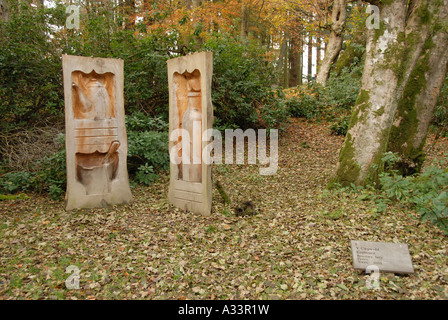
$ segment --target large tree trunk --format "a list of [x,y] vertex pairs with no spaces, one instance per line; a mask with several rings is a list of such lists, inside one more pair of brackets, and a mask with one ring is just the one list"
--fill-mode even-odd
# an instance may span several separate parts
[[278,70],[281,75],[282,75],[280,80],[279,81],[279,85],[283,86],[281,87],[285,87],[284,84],[284,78],[283,74],[284,70],[285,58],[287,54],[287,44],[285,39],[284,38],[280,47],[279,61],[278,66]]
[[403,89],[403,93],[399,102],[397,113],[390,135],[389,150],[396,153],[400,156],[400,160],[395,166],[402,175],[409,175],[420,172],[425,156],[423,149],[425,145],[427,134],[439,93],[447,72],[448,62],[448,33],[439,26],[448,20],[448,8],[443,4],[439,9],[433,1],[429,9],[432,17],[433,27],[430,31],[428,26],[429,22],[422,26],[421,18],[417,18],[416,27],[420,26],[419,30],[421,35],[425,32],[425,37],[418,46],[420,55],[413,70],[409,74],[409,79]]
[[401,55],[404,51],[404,44],[400,38],[404,33],[405,29],[406,11],[407,0],[396,0],[386,4],[379,4],[381,15],[380,30],[368,30],[365,63],[360,93],[356,102],[344,144],[341,150],[335,178],[331,180],[330,185],[336,182],[342,185],[349,185],[353,183],[357,185],[362,185],[376,180],[383,153],[387,150],[389,133],[397,107],[396,91],[398,87],[400,67],[402,60]]
[[329,77],[330,72],[332,64],[336,61],[339,54],[342,48],[343,38],[343,33],[346,17],[346,0],[334,0],[332,12],[332,22],[330,36],[327,44],[325,50],[325,56],[321,63],[317,77],[316,82],[324,86],[325,86]]
[[9,13],[7,4],[7,0],[0,0],[0,21],[7,22],[9,19]]
[[340,154],[336,175],[329,184],[336,182],[346,186],[352,183],[363,185],[369,182],[375,182],[382,165],[381,159],[385,151],[391,150],[399,153],[402,158],[400,165],[405,167],[406,174],[421,167],[422,159],[422,151],[435,104],[447,70],[448,58],[446,54],[448,46],[448,36],[443,26],[447,18],[447,8],[443,3],[429,0],[417,0],[410,2],[406,0],[396,0],[380,6],[381,17],[380,28],[376,30],[369,30],[367,38],[366,59],[361,88],[353,113],[346,139]]

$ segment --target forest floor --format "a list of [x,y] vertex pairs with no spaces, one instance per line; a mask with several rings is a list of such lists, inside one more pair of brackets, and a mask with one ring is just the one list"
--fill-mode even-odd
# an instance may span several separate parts
[[[213,178],[219,180],[229,194],[232,204],[224,204],[217,190],[213,189],[213,213],[207,217],[178,210],[167,201],[168,177],[164,176],[150,187],[133,188],[134,204],[106,209],[64,211],[64,201],[52,201],[47,196],[29,195],[29,199],[0,201],[0,299],[448,299],[448,261],[447,236],[436,227],[419,221],[417,213],[398,204],[389,206],[385,213],[378,212],[373,202],[360,200],[355,193],[326,190],[326,185],[335,168],[343,138],[331,135],[327,124],[294,120],[294,124],[280,138],[278,172],[271,176],[260,176],[258,165],[214,165]],[[368,289],[366,283],[370,276],[353,268],[350,240],[377,241],[407,243],[416,273],[409,275],[381,273],[379,290]],[[235,215],[233,207],[248,199],[252,200],[258,211],[257,215],[240,217]],[[65,271],[71,264],[79,268],[80,289],[67,289],[65,280],[71,275]],[[448,139],[440,139],[431,151],[428,163],[448,152]]]

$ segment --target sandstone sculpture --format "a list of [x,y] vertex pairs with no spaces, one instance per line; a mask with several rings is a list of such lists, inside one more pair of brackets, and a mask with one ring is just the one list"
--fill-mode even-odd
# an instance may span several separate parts
[[211,51],[198,53],[168,60],[168,78],[169,88],[170,150],[176,150],[179,161],[170,163],[170,184],[168,197],[170,202],[179,208],[206,215],[210,214],[211,208],[211,193],[212,189],[211,176],[211,166],[203,161],[202,153],[206,142],[203,141],[203,135],[206,130],[212,128],[213,120],[213,112],[211,100],[211,84],[213,68]]
[[93,58],[63,55],[63,66],[65,109],[66,133],[67,178],[66,209],[104,207],[117,204],[128,203],[132,201],[132,196],[129,185],[127,169],[127,139],[124,115],[123,84],[123,61],[118,59]]

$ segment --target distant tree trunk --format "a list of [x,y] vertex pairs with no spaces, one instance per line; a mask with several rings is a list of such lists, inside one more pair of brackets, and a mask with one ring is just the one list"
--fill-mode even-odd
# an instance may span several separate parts
[[131,29],[135,26],[135,10],[136,4],[135,0],[125,0],[125,4],[126,24],[126,28]]
[[335,75],[339,76],[342,71],[345,67],[348,67],[357,59],[361,60],[365,52],[361,48],[366,48],[366,34],[367,28],[362,28],[361,30],[355,33],[351,41],[340,55],[337,60],[333,67],[333,71]]
[[283,40],[280,47],[279,59],[278,70],[282,70],[283,68],[284,63],[285,59],[286,53],[287,48],[286,41],[284,38]]
[[346,16],[346,0],[334,0],[332,12],[332,20],[330,36],[325,51],[325,56],[320,66],[316,81],[325,87],[328,80],[332,64],[336,61],[339,54],[342,48],[343,38],[343,32],[345,24]]
[[340,152],[335,178],[330,181],[330,186],[336,183],[346,186],[352,183],[356,185],[364,185],[370,182],[376,182],[383,154],[387,149],[389,133],[397,107],[397,100],[396,93],[398,86],[400,68],[395,68],[401,64],[404,47],[403,41],[399,41],[399,36],[405,34],[406,6],[407,0],[396,0],[385,4],[378,4],[381,13],[380,30],[373,29],[368,31],[366,57],[360,92],[355,105],[344,144]]
[[316,38],[316,47],[317,51],[316,60],[316,66],[317,72],[319,71],[321,59],[321,38],[319,34],[319,32]]
[[291,44],[289,59],[290,68],[289,79],[289,87],[294,87],[298,85],[299,83],[299,79],[300,57],[300,52],[299,42],[297,38],[293,36],[290,42]]
[[[448,62],[448,33],[442,29],[437,28],[428,32],[428,24],[421,26],[420,18],[416,17],[420,25],[418,29],[420,35],[426,34],[426,40],[413,44],[414,51],[419,45],[421,54],[409,76],[398,104],[398,108],[395,120],[391,130],[389,146],[389,150],[396,153],[400,156],[400,160],[395,166],[402,175],[409,175],[420,172],[425,158],[424,148],[429,127],[437,100],[447,72]],[[434,19],[438,25],[448,20],[448,9],[446,5],[439,8],[429,7],[432,13],[436,12]]]
[[308,47],[308,68],[307,73],[309,80],[313,76],[312,71],[312,36],[313,35],[309,34]]
[[298,48],[299,54],[299,59],[298,57],[299,62],[298,81],[298,85],[302,85],[303,83],[303,41],[303,36],[301,33],[299,40],[299,44]]
[[285,35],[285,53],[283,67],[283,87],[286,88],[288,87],[289,81],[289,62],[290,48],[290,44]]
[[9,12],[7,4],[7,0],[0,0],[0,21],[7,22],[9,19]]
[[242,0],[241,9],[241,28],[240,33],[241,39],[242,41],[246,41],[248,37],[249,19],[249,9],[246,4],[245,1],[246,0]]
[[[200,32],[198,28],[200,28],[200,24],[201,22],[196,13],[193,13],[193,18],[195,22],[194,25],[194,33],[195,45],[195,49],[199,50],[202,46],[203,41],[200,35],[195,33],[199,33]],[[194,10],[198,8],[202,5],[202,0],[192,0],[192,10]]]

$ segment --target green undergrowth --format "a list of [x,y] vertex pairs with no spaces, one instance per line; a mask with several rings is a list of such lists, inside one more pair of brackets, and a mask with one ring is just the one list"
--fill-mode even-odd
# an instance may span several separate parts
[[419,175],[415,175],[404,177],[395,170],[391,169],[393,164],[400,159],[395,153],[388,152],[383,155],[382,160],[388,170],[379,174],[379,188],[376,188],[371,185],[364,187],[352,184],[346,187],[339,186],[338,190],[354,193],[358,194],[358,199],[364,201],[371,201],[375,207],[375,212],[385,215],[392,205],[397,205],[406,207],[416,211],[419,215],[421,222],[429,222],[442,230],[448,235],[448,171],[447,167],[448,157],[446,153],[445,158],[429,166]]
[[[139,184],[149,186],[157,180],[162,172],[168,170],[169,166],[168,141],[168,123],[162,117],[154,117],[140,112],[136,112],[131,115],[126,117],[126,121],[128,140],[128,156],[127,161],[128,171],[131,179],[131,183],[134,187]],[[49,194],[52,199],[56,200],[62,198],[66,189],[66,167],[65,136],[61,133],[58,139],[59,149],[54,153],[44,157],[38,161],[31,170],[27,171],[20,170],[16,171],[11,168],[3,167],[3,172],[0,176],[0,193],[14,196],[19,193],[26,193],[33,192]]]
[[346,135],[349,125],[352,110],[357,100],[360,88],[363,65],[362,59],[355,57],[352,64],[342,68],[337,72],[333,71],[325,88],[316,83],[311,82],[305,85],[285,90],[286,103],[289,113],[294,117],[304,118],[308,120],[324,120],[330,123],[330,131],[335,135]]
[[27,199],[30,197],[22,193],[19,194],[12,195],[10,194],[0,194],[0,201],[14,200],[18,200]]

